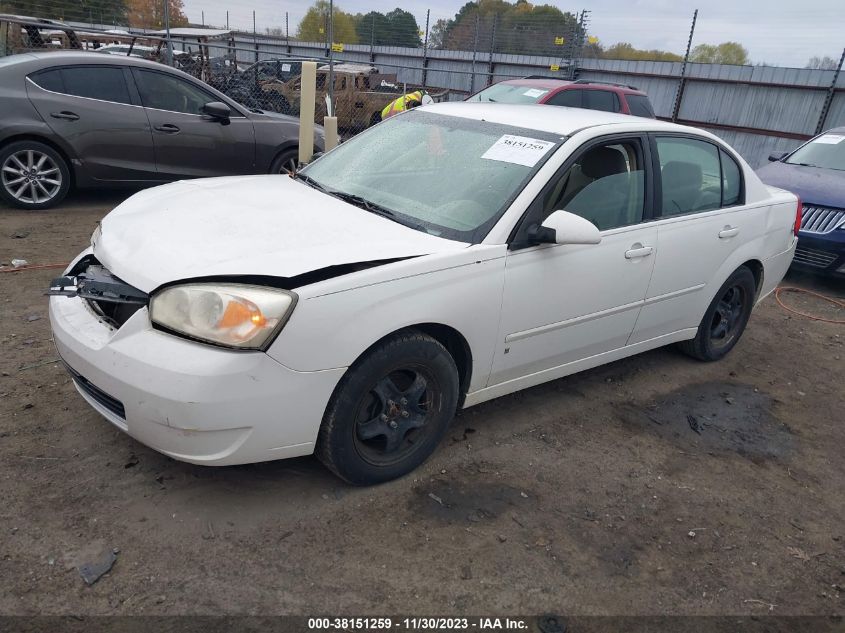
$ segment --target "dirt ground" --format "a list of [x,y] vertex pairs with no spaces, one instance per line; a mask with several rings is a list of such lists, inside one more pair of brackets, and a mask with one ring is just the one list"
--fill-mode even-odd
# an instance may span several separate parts
[[[0,274],[0,614],[484,614],[842,614],[845,573],[845,327],[789,315],[771,297],[757,309],[739,346],[722,362],[702,365],[667,347],[462,411],[435,456],[410,477],[362,490],[341,484],[312,457],[240,467],[210,468],[179,463],[150,450],[113,428],[80,398],[53,351],[43,292],[56,269]],[[67,261],[86,245],[96,222],[124,193],[75,196],[61,210],[26,213],[0,207],[0,264],[22,257],[34,265]],[[77,567],[112,549],[118,558],[111,571],[91,587],[84,584]],[[842,298],[845,286],[793,275],[786,282]],[[843,314],[807,296],[785,295],[789,304],[842,320]]]

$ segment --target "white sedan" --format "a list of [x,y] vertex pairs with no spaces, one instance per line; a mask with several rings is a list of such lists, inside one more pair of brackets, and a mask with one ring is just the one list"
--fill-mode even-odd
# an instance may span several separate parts
[[211,465],[248,463],[316,453],[325,465],[347,482],[370,485],[411,472],[435,450],[456,410],[673,342],[695,358],[711,362],[727,354],[740,338],[754,305],[774,289],[792,261],[802,206],[793,194],[765,186],[736,152],[708,132],[662,122],[579,109],[448,102],[409,111],[356,136],[295,174],[183,181],[137,193],[105,217],[86,249],[50,289],[50,316],[56,345],[84,399],[105,418],[134,438],[178,460]]

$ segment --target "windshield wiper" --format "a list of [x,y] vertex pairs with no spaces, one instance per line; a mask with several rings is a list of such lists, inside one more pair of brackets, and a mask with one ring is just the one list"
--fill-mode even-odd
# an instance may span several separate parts
[[327,193],[344,201],[377,214],[392,217],[396,215],[391,209],[370,201],[363,197],[358,195],[340,191],[332,190],[326,190]]
[[293,176],[294,179],[300,180],[313,188],[314,188],[325,193],[333,194],[333,192],[317,181],[306,174],[300,172],[296,172]]

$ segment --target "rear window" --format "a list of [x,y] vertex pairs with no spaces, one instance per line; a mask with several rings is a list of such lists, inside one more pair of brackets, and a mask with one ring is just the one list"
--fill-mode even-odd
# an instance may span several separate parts
[[515,104],[530,104],[535,103],[551,91],[547,88],[543,88],[505,83],[500,83],[489,87],[468,99],[468,101],[476,101]]
[[647,96],[641,95],[632,95],[630,94],[626,96],[631,115],[650,118],[655,118],[655,114],[650,101]]

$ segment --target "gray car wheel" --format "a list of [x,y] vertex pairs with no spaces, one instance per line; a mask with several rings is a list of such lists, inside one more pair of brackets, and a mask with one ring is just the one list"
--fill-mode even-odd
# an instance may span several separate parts
[[9,145],[0,150],[0,196],[11,205],[26,209],[41,209],[50,207],[60,202],[65,196],[69,188],[70,176],[66,162],[54,149],[45,144],[35,141],[20,141]]

